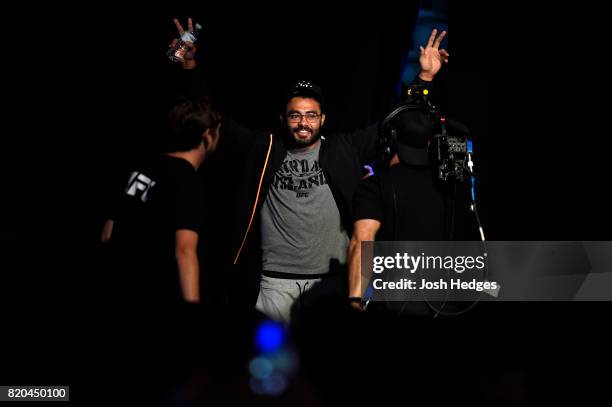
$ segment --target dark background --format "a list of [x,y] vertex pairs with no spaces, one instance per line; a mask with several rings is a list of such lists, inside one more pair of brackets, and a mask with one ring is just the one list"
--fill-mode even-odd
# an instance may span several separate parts
[[[418,4],[356,6],[347,4],[337,10],[320,4],[288,4],[273,7],[251,6],[216,7],[195,2],[182,2],[183,8],[152,6],[135,11],[101,2],[15,13],[6,26],[5,121],[2,154],[2,195],[5,206],[1,220],[1,298],[7,325],[7,349],[17,350],[2,368],[12,382],[76,382],[76,370],[60,360],[88,358],[110,343],[122,345],[112,300],[112,284],[100,263],[100,247],[96,244],[110,187],[123,168],[156,141],[168,101],[168,83],[176,72],[164,56],[168,41],[176,34],[170,17],[192,17],[204,25],[198,58],[214,80],[211,85],[223,112],[254,128],[274,127],[278,114],[274,108],[284,87],[295,79],[309,78],[322,84],[329,102],[329,129],[355,130],[379,118],[392,105]],[[489,240],[609,240],[609,145],[605,105],[604,74],[595,71],[602,54],[586,48],[598,38],[591,29],[581,29],[577,23],[597,12],[586,5],[536,11],[527,2],[450,4],[448,45],[452,63],[439,75],[438,84],[443,109],[469,126],[474,136],[480,180],[481,217]],[[604,334],[597,329],[608,315],[609,304],[496,304],[496,308],[483,310],[467,330],[473,334],[523,345],[518,352],[532,369],[529,377],[553,375],[555,362],[564,361],[555,374],[566,384],[577,383],[577,372],[608,353],[603,346]],[[208,247],[223,251],[224,210],[239,163],[232,161],[231,147],[221,144],[219,154],[205,167],[212,223],[210,227],[220,234]],[[565,343],[565,352],[557,353],[556,345]],[[578,332],[578,340],[568,340]]]

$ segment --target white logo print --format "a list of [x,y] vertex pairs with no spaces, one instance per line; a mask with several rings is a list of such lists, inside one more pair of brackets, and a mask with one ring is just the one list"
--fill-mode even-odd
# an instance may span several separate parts
[[147,202],[149,190],[155,185],[155,181],[143,174],[138,172],[133,172],[130,177],[125,193],[131,196],[136,197],[138,191],[142,192],[140,198],[142,202]]

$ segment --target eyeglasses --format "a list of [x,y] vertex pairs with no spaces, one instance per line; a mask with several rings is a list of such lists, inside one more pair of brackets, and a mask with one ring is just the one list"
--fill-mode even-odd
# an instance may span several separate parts
[[287,115],[287,118],[289,122],[296,123],[301,122],[303,116],[305,118],[307,122],[311,123],[315,123],[319,118],[322,115],[317,113],[312,112],[308,112],[304,114],[294,112]]

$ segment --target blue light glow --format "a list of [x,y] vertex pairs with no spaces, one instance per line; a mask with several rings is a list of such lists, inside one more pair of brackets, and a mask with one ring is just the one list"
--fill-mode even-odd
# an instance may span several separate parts
[[267,320],[260,323],[256,330],[255,336],[256,344],[260,352],[273,352],[279,349],[284,344],[284,331],[283,326],[279,323]]

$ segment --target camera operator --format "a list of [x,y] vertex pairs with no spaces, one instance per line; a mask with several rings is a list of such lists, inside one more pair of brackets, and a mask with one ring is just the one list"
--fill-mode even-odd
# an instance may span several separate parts
[[[430,145],[438,128],[431,113],[426,107],[415,104],[415,108],[407,109],[388,119],[388,127],[393,133],[388,146],[391,157],[388,167],[361,182],[356,191],[353,200],[354,214],[354,230],[349,247],[349,303],[353,309],[363,310],[361,279],[361,241],[437,241],[452,240],[452,228],[455,216],[454,211],[455,183],[441,181],[434,157],[434,152]],[[387,303],[373,303],[373,308],[415,315],[432,316],[431,304],[423,302],[389,302]]]

